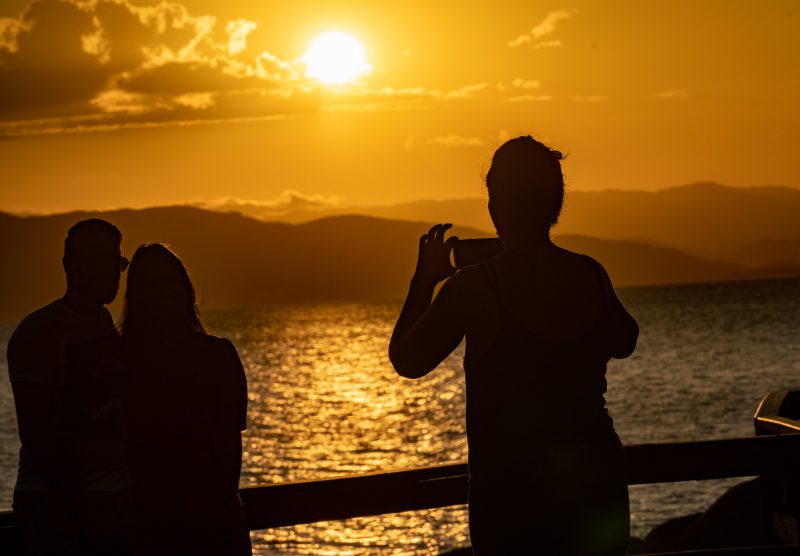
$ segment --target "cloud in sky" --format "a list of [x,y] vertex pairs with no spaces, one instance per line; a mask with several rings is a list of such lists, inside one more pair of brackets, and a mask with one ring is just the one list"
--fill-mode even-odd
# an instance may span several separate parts
[[537,50],[545,48],[563,47],[563,42],[559,40],[549,40],[547,41],[543,41],[536,43],[531,46],[532,49]]
[[433,139],[433,143],[446,147],[477,147],[482,146],[486,143],[481,138],[477,137],[465,137],[453,134],[451,134],[444,136],[439,136]]
[[230,55],[235,55],[247,48],[247,35],[254,30],[258,25],[254,22],[243,19],[238,19],[229,22],[226,27],[226,31],[229,37],[228,42],[228,50]]
[[475,84],[466,85],[456,89],[449,91],[444,94],[444,98],[454,99],[461,98],[470,98],[477,93],[486,89],[488,85],[487,83],[477,83]]
[[276,199],[262,203],[262,205],[275,209],[287,210],[310,209],[326,208],[338,205],[340,201],[338,197],[319,195],[321,194],[306,194],[293,190],[285,191]]
[[[64,127],[123,124],[136,120],[149,123],[184,119],[187,108],[212,112],[209,117],[229,117],[232,99],[241,104],[243,95],[250,95],[254,116],[276,113],[295,92],[287,83],[299,88],[303,84],[291,63],[282,61],[265,51],[251,58],[236,55],[245,50],[247,34],[255,28],[255,23],[242,20],[231,21],[222,32],[213,16],[192,16],[181,4],[165,2],[152,6],[136,6],[125,0],[97,0],[90,2],[75,0],[43,0],[29,5],[18,19],[2,19],[2,48],[0,52],[0,133],[7,135],[15,130],[37,128],[25,126],[20,122],[62,119]],[[55,121],[47,129],[56,129]]]
[[367,111],[382,110],[400,110],[437,102],[458,102],[477,98],[486,91],[488,85],[484,83],[466,85],[445,91],[424,87],[382,87],[378,88],[366,87],[351,88],[341,93],[334,92],[325,97],[325,105],[328,110]]
[[533,89],[538,88],[542,85],[538,80],[517,78],[512,81],[512,84],[514,87],[526,89]]
[[512,48],[522,46],[528,44],[534,49],[558,46],[562,46],[561,41],[555,40],[541,41],[542,38],[553,33],[556,29],[560,21],[568,19],[577,14],[577,10],[573,9],[560,9],[547,14],[545,18],[528,32],[520,35],[515,39],[508,41],[507,45]]
[[470,99],[487,87],[483,82],[445,91],[423,88],[371,88],[363,84],[332,92],[305,76],[300,60],[283,60],[266,50],[254,52],[247,40],[259,24],[242,18],[224,22],[211,15],[194,15],[182,4],[165,0],[152,6],[137,6],[129,0],[44,0],[30,3],[18,18],[0,18],[0,137],[180,124],[270,118],[318,111],[326,107],[369,109],[404,106],[417,102]]
[[660,92],[653,95],[655,98],[662,99],[684,99],[688,97],[688,91],[681,89],[673,89]]
[[285,190],[276,199],[262,200],[244,199],[233,197],[225,197],[209,201],[203,201],[191,204],[217,209],[222,208],[231,209],[249,207],[261,209],[265,211],[283,212],[291,210],[309,210],[328,208],[339,204],[338,198],[315,194],[307,194],[294,190]]
[[550,95],[537,95],[528,94],[524,95],[521,95],[510,97],[505,100],[508,102],[538,102],[549,101],[554,98]]
[[22,31],[28,31],[31,24],[12,18],[0,18],[0,50],[6,50],[10,52],[16,52],[17,48],[17,35]]
[[607,97],[600,95],[578,95],[572,97],[572,100],[578,102],[584,102],[591,103],[604,102],[608,100]]

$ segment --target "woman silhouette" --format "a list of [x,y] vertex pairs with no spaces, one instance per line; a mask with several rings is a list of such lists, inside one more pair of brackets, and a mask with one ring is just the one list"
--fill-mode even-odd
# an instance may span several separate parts
[[137,518],[138,552],[142,554],[251,554],[249,536],[238,494],[241,459],[241,432],[245,427],[247,396],[245,375],[235,347],[228,340],[207,335],[199,318],[193,285],[181,260],[163,244],[148,244],[138,248],[130,264],[121,333],[122,350],[129,373],[126,413],[128,425],[129,456]]
[[[505,250],[489,261],[454,272],[448,255],[456,238],[443,239],[449,224],[437,225],[421,237],[416,271],[392,336],[388,354],[398,374],[414,379],[429,373],[466,338],[465,366],[470,482],[469,510],[472,547],[476,554],[626,555],[629,536],[629,511],[624,451],[605,407],[606,365],[611,357],[624,358],[634,351],[639,327],[618,300],[605,269],[590,257],[565,250],[551,243],[549,231],[556,222],[562,206],[564,188],[560,162],[562,155],[527,135],[508,141],[497,150],[486,178],[489,212]],[[436,283],[449,278],[431,303]]]

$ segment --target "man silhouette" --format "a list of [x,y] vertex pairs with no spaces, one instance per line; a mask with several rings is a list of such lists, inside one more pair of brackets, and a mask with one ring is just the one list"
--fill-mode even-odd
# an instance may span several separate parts
[[[125,517],[130,479],[121,442],[114,444],[102,438],[83,438],[76,442],[74,435],[65,434],[61,417],[68,347],[117,334],[112,318],[104,305],[113,301],[117,294],[121,274],[129,264],[120,251],[122,235],[114,225],[97,218],[77,222],[67,234],[62,262],[67,281],[66,295],[24,317],[9,341],[7,354],[9,374],[15,401],[21,447],[13,504],[26,554],[84,554],[103,551],[119,538]],[[85,461],[95,459],[94,464],[86,466]]]

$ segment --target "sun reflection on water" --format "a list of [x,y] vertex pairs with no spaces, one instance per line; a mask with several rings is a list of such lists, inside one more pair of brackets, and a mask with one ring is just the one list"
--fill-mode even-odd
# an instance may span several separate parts
[[[464,389],[460,350],[429,376],[419,381],[402,380],[393,373],[386,355],[389,335],[399,308],[398,304],[316,305],[203,313],[211,330],[235,342],[247,371],[250,392],[249,427],[245,434],[242,484],[249,485],[445,463],[465,459]],[[694,440],[752,435],[752,415],[759,400],[769,389],[798,388],[797,371],[800,367],[800,345],[796,340],[800,311],[800,280],[639,288],[618,292],[641,326],[641,335],[635,356],[610,365],[608,405],[624,443]],[[469,544],[466,509],[460,507],[339,521],[253,532],[256,554],[432,554]],[[631,488],[632,534],[642,536],[667,518],[702,511],[737,479],[635,486]],[[20,446],[5,357],[0,359],[0,415],[0,509],[10,508]],[[15,322],[0,322],[0,352],[4,352]]]
[[[416,382],[397,378],[388,360],[387,351],[396,305],[317,305],[307,311],[277,309],[213,313],[209,318],[211,328],[218,334],[233,337],[247,371],[249,387],[249,426],[244,438],[243,485],[338,476],[344,474],[428,465],[461,460],[466,457],[462,352],[457,352],[430,376]],[[252,537],[259,553],[302,554],[364,554],[390,550],[394,554],[427,554],[468,544],[466,509],[461,507],[312,524],[255,532]]]
[[[461,347],[431,375],[415,382],[396,377],[387,358],[388,339],[400,304],[335,304],[214,313],[206,315],[213,329],[236,342],[247,369],[251,397],[242,484],[330,477],[343,474],[421,466],[462,460],[466,458],[465,405]],[[761,397],[771,389],[796,387],[800,348],[795,340],[800,314],[800,280],[644,288],[618,292],[642,326],[635,356],[610,365],[608,405],[624,443],[709,439],[752,435],[751,415]],[[431,554],[469,544],[466,508],[460,507],[331,522],[254,532],[254,543],[259,554]],[[665,519],[702,510],[738,480],[734,479],[631,487],[632,533],[641,536]]]

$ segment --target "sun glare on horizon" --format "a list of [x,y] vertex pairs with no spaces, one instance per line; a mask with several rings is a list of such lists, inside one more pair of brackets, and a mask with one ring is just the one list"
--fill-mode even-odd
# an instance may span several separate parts
[[316,79],[323,83],[334,85],[349,83],[370,72],[373,68],[367,61],[366,49],[358,39],[349,33],[338,31],[326,31],[316,36],[309,45],[306,52],[300,59],[307,66],[306,76]]

